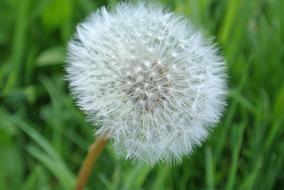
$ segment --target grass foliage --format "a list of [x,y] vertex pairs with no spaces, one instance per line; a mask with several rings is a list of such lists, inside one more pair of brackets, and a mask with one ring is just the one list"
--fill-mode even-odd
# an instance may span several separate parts
[[[228,106],[224,116],[218,127],[214,129],[208,141],[180,164],[172,166],[161,164],[153,168],[139,163],[116,159],[111,146],[108,146],[99,159],[88,185],[88,189],[125,190],[151,189],[156,190],[177,190],[198,189],[215,190],[219,189],[230,190],[256,190],[283,189],[284,185],[284,42],[284,0],[163,0],[162,2],[173,10],[190,18],[194,24],[206,31],[209,36],[216,36],[215,40],[218,44],[228,63],[230,93],[228,99]],[[15,190],[69,190],[74,187],[76,174],[85,155],[89,144],[93,141],[93,127],[85,121],[84,115],[76,106],[69,93],[64,76],[64,63],[66,44],[74,32],[76,24],[102,5],[112,6],[116,4],[117,0],[0,0],[0,189]]]

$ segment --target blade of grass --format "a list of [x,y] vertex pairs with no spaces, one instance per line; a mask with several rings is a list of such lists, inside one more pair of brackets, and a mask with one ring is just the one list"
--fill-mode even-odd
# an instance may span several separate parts
[[65,166],[58,160],[54,160],[49,156],[43,152],[38,149],[37,147],[33,146],[29,146],[27,150],[28,150],[29,153],[45,166],[49,169],[58,180],[64,189],[73,189],[74,187],[75,178],[71,175],[70,174]]
[[13,69],[11,73],[7,84],[7,88],[9,88],[17,86],[20,84],[20,77],[22,73],[22,59],[24,55],[25,49],[26,35],[28,27],[28,19],[27,21],[30,2],[30,0],[27,0],[23,1],[19,1],[18,9],[17,11],[16,24],[14,34],[13,44],[11,57],[11,61],[13,65]]
[[232,156],[232,161],[231,165],[227,182],[225,190],[231,190],[235,189],[234,186],[235,181],[237,176],[237,172],[239,157],[240,152],[243,139],[245,126],[246,126],[246,123],[244,123],[242,124],[239,125],[241,126],[234,126],[235,129],[237,127],[237,132],[234,133],[235,137],[233,141],[233,145],[232,147],[233,151]]
[[206,147],[205,152],[205,158],[206,174],[206,180],[207,188],[205,189],[210,190],[214,190],[214,165],[212,157],[212,152],[210,147]]
[[75,183],[75,178],[72,173],[66,166],[62,159],[61,158],[55,151],[49,143],[36,131],[23,121],[19,119],[15,119],[11,120],[18,126],[30,137],[45,151],[45,153],[41,151],[36,147],[32,147],[27,150],[36,158],[41,162],[56,176],[63,186],[68,187],[67,189],[71,189],[71,187],[74,187]]
[[126,190],[129,189],[136,190],[141,189],[141,187],[143,183],[148,175],[152,168],[140,162],[132,169],[126,175],[124,179],[124,188],[122,188]]
[[[167,166],[163,166],[158,169],[157,175],[154,182],[153,183],[152,188],[150,189],[160,190],[165,189],[167,187],[166,184],[168,177],[170,177],[171,171],[171,167]],[[170,188],[169,186],[168,188]]]

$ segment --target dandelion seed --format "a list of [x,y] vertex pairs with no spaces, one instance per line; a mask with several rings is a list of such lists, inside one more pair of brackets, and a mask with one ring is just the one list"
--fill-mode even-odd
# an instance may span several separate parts
[[111,141],[115,150],[119,155],[132,159],[142,160],[151,164],[159,162],[169,162],[181,160],[182,156],[190,154],[195,146],[200,144],[207,136],[210,129],[219,121],[225,105],[226,84],[225,80],[226,76],[223,59],[219,55],[215,45],[210,42],[184,18],[168,11],[161,6],[144,3],[131,4],[121,3],[115,8],[108,12],[104,7],[92,15],[84,22],[78,25],[74,39],[69,43],[67,71],[71,89],[76,98],[78,104],[87,114],[91,121],[99,124],[96,134],[107,136]]

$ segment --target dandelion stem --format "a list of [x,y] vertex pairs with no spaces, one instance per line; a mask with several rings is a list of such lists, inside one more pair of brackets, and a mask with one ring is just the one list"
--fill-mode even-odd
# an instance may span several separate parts
[[76,189],[77,190],[83,190],[85,185],[87,182],[93,167],[98,157],[102,151],[105,146],[107,142],[107,138],[103,136],[99,136],[89,148],[88,153],[86,157],[82,166],[81,166],[79,174],[77,178]]

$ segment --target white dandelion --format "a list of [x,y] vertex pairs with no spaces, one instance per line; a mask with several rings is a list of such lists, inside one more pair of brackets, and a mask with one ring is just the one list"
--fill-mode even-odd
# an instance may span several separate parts
[[69,44],[68,53],[67,75],[71,89],[81,109],[85,111],[92,122],[98,124],[97,135],[105,135],[110,139],[117,154],[130,159],[139,159],[151,164],[159,162],[169,162],[181,160],[182,156],[190,154],[195,146],[200,144],[207,136],[210,128],[214,126],[219,120],[225,105],[226,85],[225,80],[226,76],[223,59],[218,54],[218,49],[190,24],[187,19],[169,11],[160,6],[147,3],[140,3],[132,4],[122,3],[110,11],[102,8],[78,25],[76,33],[73,39]]

